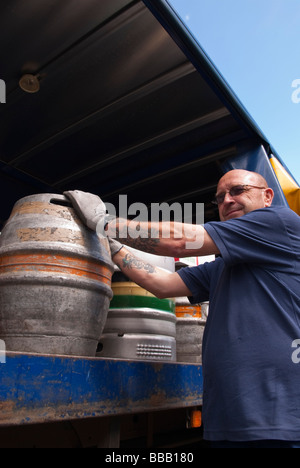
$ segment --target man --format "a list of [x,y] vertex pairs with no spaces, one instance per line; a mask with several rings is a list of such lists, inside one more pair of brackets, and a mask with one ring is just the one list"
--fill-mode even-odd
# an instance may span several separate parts
[[[214,447],[235,448],[300,448],[300,351],[300,289],[300,217],[286,207],[272,207],[273,191],[259,174],[242,170],[234,170],[225,174],[219,181],[215,200],[219,208],[220,222],[212,222],[199,226],[171,223],[169,240],[164,235],[165,223],[139,223],[140,232],[156,229],[159,235],[154,238],[123,239],[123,242],[141,250],[150,250],[155,254],[181,257],[195,255],[217,254],[216,261],[191,268],[185,268],[176,273],[166,272],[139,260],[117,241],[111,241],[113,260],[129,278],[159,297],[188,296],[193,303],[210,300],[210,308],[203,341],[203,368],[204,384],[203,407],[204,438],[211,441]],[[81,217],[93,229],[100,220],[104,224],[105,210],[98,197],[76,191],[67,193]],[[120,233],[128,220],[110,220],[106,227],[108,235],[112,232]],[[190,249],[186,246],[200,237],[202,241],[196,250]]]

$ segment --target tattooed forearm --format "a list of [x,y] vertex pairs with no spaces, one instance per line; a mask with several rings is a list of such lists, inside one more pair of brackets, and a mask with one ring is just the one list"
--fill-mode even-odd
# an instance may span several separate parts
[[143,223],[128,220],[120,218],[118,218],[109,223],[108,231],[108,235],[133,248],[139,250],[149,253],[156,254],[160,252],[158,250],[160,242],[160,236],[159,229],[154,225],[149,226]]
[[133,239],[130,238],[126,240],[126,245],[127,245],[135,249],[143,251],[149,253],[154,254],[158,253],[158,248],[160,241],[160,239],[143,238],[137,237],[139,238]]
[[155,272],[155,267],[135,257],[130,254],[126,254],[124,258],[122,260],[122,264],[123,268],[144,270],[151,274]]

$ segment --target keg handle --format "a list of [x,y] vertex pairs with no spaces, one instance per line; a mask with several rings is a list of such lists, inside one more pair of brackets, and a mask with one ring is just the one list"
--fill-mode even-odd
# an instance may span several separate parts
[[65,196],[61,195],[58,195],[50,199],[50,203],[52,204],[66,207],[71,208],[73,207],[72,204]]

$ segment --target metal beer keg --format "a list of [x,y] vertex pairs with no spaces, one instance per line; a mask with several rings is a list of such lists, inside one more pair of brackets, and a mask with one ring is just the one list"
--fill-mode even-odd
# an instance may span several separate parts
[[191,305],[187,297],[182,297],[180,298],[176,298],[176,306],[175,310],[177,319],[176,324],[176,336],[177,358],[177,362],[196,363],[202,363],[202,342],[205,324],[206,324],[206,317],[203,312],[201,304]]
[[[121,272],[116,272],[113,277],[112,287],[114,294],[103,333],[99,342],[97,356],[130,359],[165,361],[176,361],[176,328],[175,301],[171,299],[158,299],[150,293],[129,280]],[[128,248],[138,257],[151,264],[172,271],[176,268],[174,260],[167,257],[160,257]]]
[[95,356],[97,345],[105,323],[110,301],[112,297],[111,280],[113,269],[108,241],[87,228],[80,221],[66,198],[56,194],[41,194],[23,198],[16,203],[9,219],[0,236],[0,338],[6,343],[6,350],[51,354]]

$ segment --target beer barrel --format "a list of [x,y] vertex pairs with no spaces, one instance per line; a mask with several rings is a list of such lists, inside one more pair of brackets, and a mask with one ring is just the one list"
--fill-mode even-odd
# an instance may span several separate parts
[[205,324],[206,324],[206,317],[203,313],[201,304],[191,305],[187,297],[176,298],[176,304],[175,311],[177,320],[176,323],[176,336],[177,362],[196,363],[202,363],[202,342]]
[[113,269],[108,241],[87,228],[81,223],[65,196],[54,194],[40,194],[23,198],[16,203],[0,237],[0,338],[6,343],[6,350],[38,353],[70,355],[95,356],[97,345],[105,324],[110,301],[112,297],[111,280]]
[[[171,299],[159,299],[147,291],[125,277],[122,273],[117,271],[113,276],[112,287],[114,295],[111,303],[103,333],[99,342],[97,356],[130,359],[165,361],[176,361],[176,328],[175,301]],[[130,250],[137,256],[153,265],[162,267],[171,271],[175,269],[175,260],[167,257],[160,257],[131,249]]]

